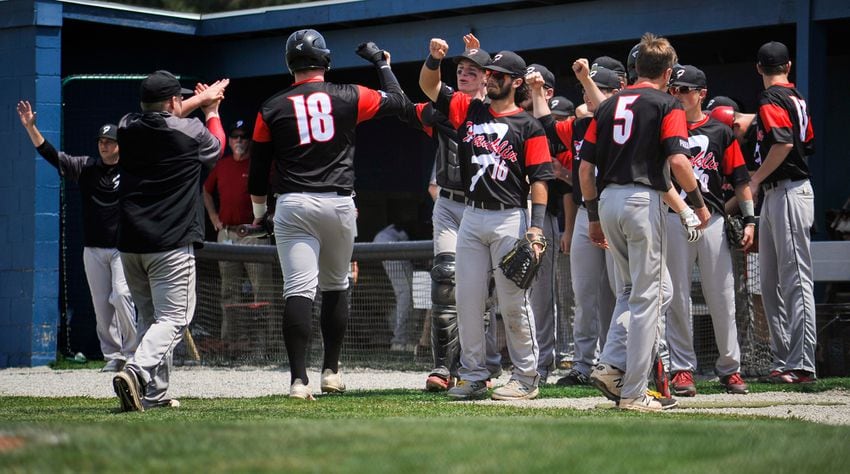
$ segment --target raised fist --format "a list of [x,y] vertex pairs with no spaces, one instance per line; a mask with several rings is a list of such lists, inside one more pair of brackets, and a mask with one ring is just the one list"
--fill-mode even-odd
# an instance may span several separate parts
[[449,47],[446,41],[438,38],[433,38],[430,42],[429,47],[429,51],[431,56],[435,59],[440,60],[444,59],[447,54]]
[[356,54],[373,64],[377,64],[380,61],[385,60],[385,52],[378,47],[374,42],[366,42],[359,45],[356,50]]

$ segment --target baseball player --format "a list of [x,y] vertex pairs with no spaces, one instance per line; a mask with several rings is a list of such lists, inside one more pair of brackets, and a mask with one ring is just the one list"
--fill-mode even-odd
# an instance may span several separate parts
[[[432,309],[431,342],[434,366],[426,381],[426,391],[444,391],[449,389],[457,375],[461,349],[458,337],[455,292],[455,253],[458,231],[465,207],[465,188],[457,152],[458,144],[457,129],[446,116],[435,110],[432,103],[417,105],[418,119],[426,130],[437,136],[438,141],[432,182],[439,187],[433,210],[432,220],[433,226],[434,264],[431,271],[432,285]],[[490,61],[490,55],[482,49],[473,34],[464,35],[465,51],[455,58],[458,91],[480,100],[486,99],[486,72],[484,68]],[[486,347],[487,366],[493,379],[501,372],[500,356],[497,344],[494,308],[489,307],[486,315],[488,319]],[[427,67],[423,66],[427,80],[429,76]]]
[[[339,358],[348,318],[347,292],[349,263],[352,257],[356,213],[353,199],[355,126],[359,123],[377,117],[402,114],[409,104],[389,65],[389,55],[371,43],[363,43],[357,53],[375,65],[384,92],[357,85],[328,83],[323,77],[331,65],[331,52],[321,34],[311,28],[293,32],[287,40],[285,55],[287,65],[296,81],[264,102],[257,116],[253,138],[254,146],[249,179],[256,223],[266,214],[266,194],[271,191],[277,198],[274,224],[278,253],[283,273],[285,306],[283,318],[284,339],[291,370],[290,397],[312,400],[306,368],[306,360],[311,331],[312,306],[317,286],[322,292],[321,325],[325,352],[322,365],[321,388],[323,392],[342,392],[346,389],[339,372]],[[273,182],[269,185],[270,168]]]
[[148,408],[180,406],[177,401],[166,398],[173,349],[181,340],[185,329],[193,318],[196,300],[194,247],[203,241],[204,229],[202,200],[198,189],[202,167],[212,167],[223,153],[224,133],[218,112],[224,89],[217,86],[207,91],[216,91],[200,105],[206,117],[206,125],[196,118],[181,118],[187,112],[181,96],[192,91],[181,88],[179,81],[169,72],[160,70],[149,75],[141,84],[141,113],[126,114],[119,123],[118,142],[122,149],[119,195],[120,209],[118,244],[127,281],[138,310],[138,348],[123,370],[113,378],[113,387],[124,411],[143,411]]
[[117,372],[122,370],[126,361],[136,350],[136,317],[134,304],[125,278],[117,243],[118,220],[119,150],[117,139],[117,126],[113,124],[102,125],[99,129],[97,138],[99,157],[73,156],[58,151],[42,135],[35,124],[36,114],[28,101],[20,101],[17,105],[17,111],[22,124],[39,154],[60,172],[61,176],[79,182],[83,211],[83,232],[84,238],[83,261],[96,319],[96,330],[104,358],[107,362],[102,372]]
[[[611,249],[619,273],[623,280],[623,289],[619,292],[610,330],[598,364],[591,373],[590,382],[623,409],[641,411],[658,411],[676,406],[676,400],[655,398],[645,392],[658,331],[658,319],[661,315],[666,246],[663,198],[671,190],[670,175],[671,171],[702,215],[702,220],[688,207],[679,208],[682,223],[694,235],[698,236],[697,228],[711,216],[704,204],[688,160],[687,131],[684,111],[678,101],[665,92],[676,58],[675,50],[666,39],[647,33],[642,38],[637,64],[638,82],[600,105],[585,135],[580,154],[582,161],[579,171],[582,193],[588,213],[590,239],[598,246]],[[597,195],[597,179],[601,193]]]
[[772,40],[759,48],[757,68],[762,77],[765,90],[761,93],[758,114],[755,160],[760,166],[751,178],[750,187],[754,197],[763,192],[759,231],[760,282],[764,307],[770,332],[773,361],[770,380],[779,383],[810,383],[816,381],[815,366],[816,330],[810,243],[810,229],[814,221],[814,196],[809,177],[808,157],[814,152],[814,134],[806,101],[788,80],[791,64],[787,46]]
[[[557,385],[585,385],[589,383],[589,375],[604,344],[614,308],[614,292],[615,284],[613,274],[613,258],[611,253],[593,244],[588,235],[588,222],[587,210],[583,201],[578,173],[573,173],[573,190],[570,197],[579,210],[575,214],[565,216],[565,229],[572,229],[572,235],[564,245],[568,244],[571,264],[573,293],[582,297],[577,298],[573,328],[573,338],[575,342],[575,352],[572,367],[566,375],[557,381]],[[571,122],[555,122],[551,116],[547,115],[548,109],[543,107],[535,107],[551,141],[557,141],[573,149],[573,170],[578,170],[580,166],[579,153],[585,132],[591,121],[591,117],[583,117]],[[619,92],[620,80],[614,71],[601,67],[588,71],[586,67],[576,67],[576,75],[582,80],[586,75],[606,99]],[[588,100],[589,92],[582,92],[590,113],[595,112],[599,101]]]
[[719,355],[714,368],[728,393],[747,394],[749,389],[740,374],[740,352],[735,321],[734,286],[731,256],[725,230],[723,184],[725,178],[734,188],[746,226],[742,243],[744,251],[752,245],[755,223],[754,208],[748,183],[750,179],[738,143],[729,127],[702,112],[702,103],[706,96],[707,82],[704,72],[693,66],[687,65],[674,68],[670,91],[682,104],[686,114],[693,172],[705,201],[714,212],[701,239],[696,242],[688,242],[687,236],[678,223],[679,216],[669,211],[667,217],[668,256],[667,265],[673,284],[673,300],[667,313],[666,336],[670,357],[671,387],[673,394],[680,396],[693,396],[697,394],[692,375],[698,363],[693,345],[693,327],[690,307],[691,279],[694,263],[699,263],[702,290],[712,319]]
[[[547,197],[545,181],[553,178],[547,140],[540,124],[516,104],[523,99],[517,90],[525,87],[526,64],[522,58],[510,51],[501,51],[485,68],[489,70],[487,85],[488,104],[439,85],[439,64],[448,51],[448,44],[443,39],[431,39],[427,68],[432,80],[424,82],[438,86],[423,89],[438,110],[447,115],[462,137],[459,152],[467,194],[467,204],[458,233],[457,256],[457,293],[465,296],[458,300],[458,324],[462,351],[459,383],[448,391],[448,397],[458,400],[481,398],[487,394],[486,379],[490,376],[485,361],[483,316],[490,271],[513,246],[516,240],[528,234],[532,240],[539,241]],[[510,382],[494,390],[492,397],[498,400],[534,399],[538,394],[537,358],[539,353],[535,337],[534,317],[526,293],[498,271],[493,271],[496,292],[505,324],[509,355],[514,365]],[[529,222],[526,209],[529,190],[532,197],[532,214]],[[535,251],[543,251],[542,245],[535,245]]]

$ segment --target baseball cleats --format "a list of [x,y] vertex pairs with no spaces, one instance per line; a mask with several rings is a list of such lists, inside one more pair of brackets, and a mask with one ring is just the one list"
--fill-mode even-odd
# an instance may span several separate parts
[[742,378],[740,374],[737,372],[732,374],[720,377],[720,384],[725,388],[727,393],[732,394],[748,394],[748,386]]
[[763,377],[762,381],[775,384],[788,384],[793,383],[793,379],[789,372],[785,372],[778,370],[772,370],[768,376]]
[[539,390],[537,386],[523,383],[520,381],[515,379],[511,379],[504,385],[495,389],[492,394],[491,398],[495,400],[513,401],[516,400],[528,400],[536,398],[539,394]]
[[157,402],[153,402],[149,403],[147,402],[143,402],[145,409],[162,408],[168,408],[175,409],[180,407],[181,403],[176,399],[164,399]]
[[589,378],[590,384],[602,392],[605,397],[615,402],[619,402],[621,391],[623,384],[623,379],[624,372],[608,364],[600,363],[595,366]]
[[488,389],[485,381],[475,381],[463,380],[461,379],[454,387],[448,390],[447,394],[450,399],[457,400],[472,400],[484,398],[486,396]]
[[689,397],[694,397],[697,393],[693,378],[692,372],[688,371],[677,371],[674,375],[670,384],[671,390],[675,396]]
[[454,386],[453,382],[452,377],[445,378],[438,374],[430,374],[426,381],[426,385],[425,390],[431,392],[442,392],[447,390]]
[[791,377],[792,381],[791,383],[798,384],[811,384],[817,382],[817,379],[814,373],[803,370],[793,370],[786,373]]
[[561,386],[589,385],[590,381],[588,376],[575,369],[571,369],[567,375],[557,380],[556,385]]
[[314,400],[314,398],[308,387],[304,384],[300,378],[296,378],[290,387],[289,397],[298,399],[307,400]]
[[142,403],[140,392],[140,384],[135,373],[129,370],[124,370],[117,373],[113,378],[113,388],[121,404],[121,412],[135,411],[144,412],[144,407]]
[[107,362],[105,366],[101,370],[101,372],[119,372],[124,369],[125,361],[122,359],[112,359]]
[[326,369],[322,372],[321,379],[321,391],[324,393],[341,393],[345,392],[346,386],[342,381],[339,372],[335,373],[330,369]]
[[618,409],[643,412],[658,412],[674,408],[678,406],[678,402],[672,398],[660,398],[645,394],[637,398],[624,398],[619,401],[617,405]]

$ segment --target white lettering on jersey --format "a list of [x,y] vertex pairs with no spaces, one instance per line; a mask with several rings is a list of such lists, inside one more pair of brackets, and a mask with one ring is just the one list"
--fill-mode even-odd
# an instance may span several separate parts
[[481,148],[492,153],[475,154],[471,158],[471,162],[481,166],[471,180],[469,191],[473,191],[478,181],[484,174],[490,166],[495,165],[491,177],[496,180],[503,181],[507,176],[507,166],[503,161],[509,154],[513,156],[512,162],[516,160],[516,155],[509,143],[503,140],[509,129],[509,125],[502,123],[495,123],[473,124],[467,121],[467,134],[463,141],[468,143],[472,142],[475,147]]

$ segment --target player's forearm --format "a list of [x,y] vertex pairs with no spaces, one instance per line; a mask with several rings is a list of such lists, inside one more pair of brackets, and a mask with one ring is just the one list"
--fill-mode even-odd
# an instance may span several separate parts
[[423,65],[420,71],[419,84],[422,91],[432,102],[436,102],[439,94],[441,82],[441,74],[438,61],[436,70],[429,68],[429,64],[427,60]]
[[579,180],[582,192],[582,196],[585,201],[589,201],[597,198],[597,190],[595,180],[595,165],[586,161],[582,161],[579,167]]
[[662,195],[662,199],[674,212],[678,213],[688,208],[687,203],[681,198],[680,194],[676,191],[675,187],[671,185],[669,189]]
[[668,157],[671,169],[671,172],[679,185],[687,194],[697,189],[698,184],[694,175],[693,169],[689,161],[685,155],[681,154],[675,154]]
[[30,126],[24,127],[33,145],[37,148],[43,144],[45,140],[44,138],[34,123]]
[[539,118],[552,114],[545,96],[545,92],[543,88],[539,87],[540,88],[533,88],[532,91],[533,110],[535,118]]
[[564,232],[569,235],[573,234],[578,207],[573,200],[571,194],[566,194],[563,196],[564,218]]
[[775,144],[770,149],[769,153],[756,172],[752,175],[751,180],[757,184],[760,184],[766,180],[785,160],[793,147],[793,144]]
[[587,102],[597,108],[606,98],[599,88],[589,76],[581,76],[579,79],[585,91],[585,95],[587,99]]

